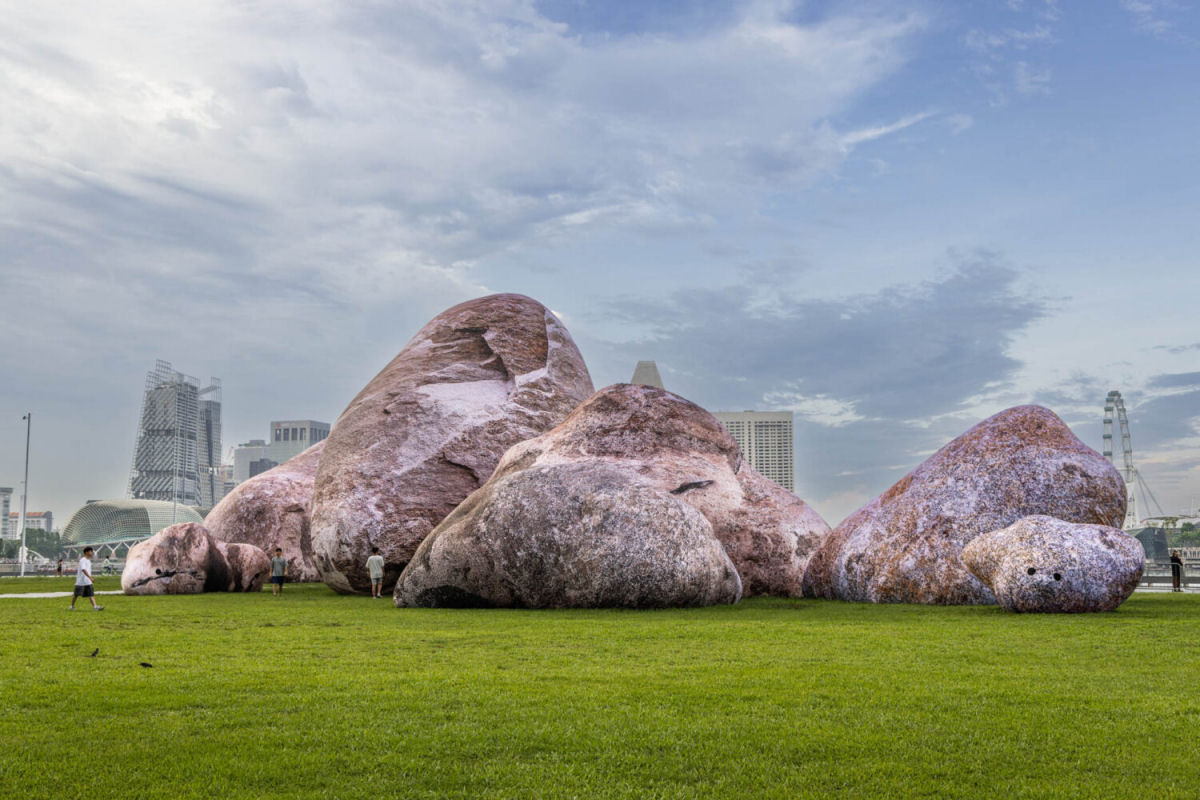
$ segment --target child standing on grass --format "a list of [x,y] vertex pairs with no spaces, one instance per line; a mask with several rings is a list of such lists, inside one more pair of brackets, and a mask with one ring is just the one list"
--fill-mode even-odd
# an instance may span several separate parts
[[281,592],[286,577],[287,569],[287,559],[283,557],[281,548],[276,547],[275,550],[275,555],[271,560],[271,579],[273,596],[279,596]]
[[89,599],[94,610],[102,610],[104,606],[97,606],[94,595],[94,586],[91,573],[92,569],[91,558],[94,550],[90,547],[86,547],[83,552],[83,557],[78,561],[77,573],[73,596],[69,610],[75,610],[75,600],[81,596]]
[[367,560],[367,566],[372,587],[372,598],[381,598],[382,583],[384,564],[384,558],[380,555],[378,546],[372,549],[372,554]]

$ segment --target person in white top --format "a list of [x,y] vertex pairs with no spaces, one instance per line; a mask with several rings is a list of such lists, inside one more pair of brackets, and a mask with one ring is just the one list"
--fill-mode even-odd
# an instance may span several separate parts
[[367,566],[372,586],[372,598],[381,598],[382,581],[384,570],[384,560],[379,551],[378,547],[372,548],[372,554],[367,560]]
[[76,579],[70,610],[75,610],[75,600],[81,596],[89,599],[94,610],[102,610],[104,606],[98,606],[95,601],[91,559],[93,552],[92,547],[86,547],[83,552],[83,556],[78,563]]

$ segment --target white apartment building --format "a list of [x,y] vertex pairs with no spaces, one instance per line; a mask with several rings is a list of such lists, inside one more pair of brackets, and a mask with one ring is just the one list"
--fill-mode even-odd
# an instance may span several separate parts
[[794,491],[793,412],[774,412],[742,411],[738,412],[715,412],[714,416],[722,423],[738,443],[744,458],[755,470],[789,491]]

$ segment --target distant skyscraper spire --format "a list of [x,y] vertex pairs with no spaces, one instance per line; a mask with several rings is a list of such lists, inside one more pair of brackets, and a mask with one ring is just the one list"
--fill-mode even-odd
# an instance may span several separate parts
[[630,383],[650,386],[661,389],[665,389],[655,361],[638,361]]

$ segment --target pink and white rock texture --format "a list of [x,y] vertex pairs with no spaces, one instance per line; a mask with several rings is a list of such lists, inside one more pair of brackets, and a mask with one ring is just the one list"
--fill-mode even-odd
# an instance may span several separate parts
[[742,589],[738,573],[702,514],[670,493],[652,488],[632,473],[598,461],[533,467],[491,480],[449,515],[419,547],[397,584],[393,600],[397,606],[490,606],[531,608],[656,607],[698,606],[737,602]]
[[737,443],[717,419],[702,408],[668,391],[644,385],[618,384],[600,390],[550,432],[512,447],[496,468],[495,477],[503,477],[529,468],[562,464],[604,464],[632,476],[649,487],[674,496],[697,509],[706,518],[740,574],[745,595],[801,596],[802,580],[810,556],[831,532],[817,512],[794,495],[758,474],[742,460]]
[[320,581],[312,549],[309,510],[317,467],[325,442],[321,441],[287,461],[238,485],[213,508],[205,519],[205,526],[214,538],[229,543],[248,543],[270,553],[278,546],[289,563],[288,581]]
[[122,575],[122,591],[128,595],[189,594],[219,591],[242,592],[259,590],[269,570],[269,559],[261,549],[247,544],[228,544],[215,540],[204,527],[197,523],[180,523],[166,528],[130,549]]
[[1078,440],[1062,420],[1046,408],[1031,405],[1011,408],[983,421],[941,449],[878,498],[839,524],[810,562],[804,583],[806,595],[855,601],[942,604],[994,604],[993,592],[969,571],[961,558],[962,548],[978,535],[1008,526],[1023,517],[1043,513],[1069,522],[1119,526],[1125,511],[1125,488],[1119,473],[1105,458]]
[[325,441],[314,485],[311,526],[314,555],[323,581],[340,593],[369,592],[370,584],[364,562],[377,546],[385,559],[384,587],[390,589],[422,540],[470,493],[486,482],[507,448],[552,428],[594,391],[585,363],[564,325],[543,305],[521,295],[501,294],[473,300],[453,307],[433,318],[345,409]]
[[963,549],[962,558],[973,574],[990,587],[1000,605],[1009,611],[1076,613],[1114,610],[1129,597],[1140,581],[1144,566],[1144,551],[1137,539],[1109,526],[1070,523],[1044,515],[1034,515],[1020,520],[1005,528],[978,536]]

